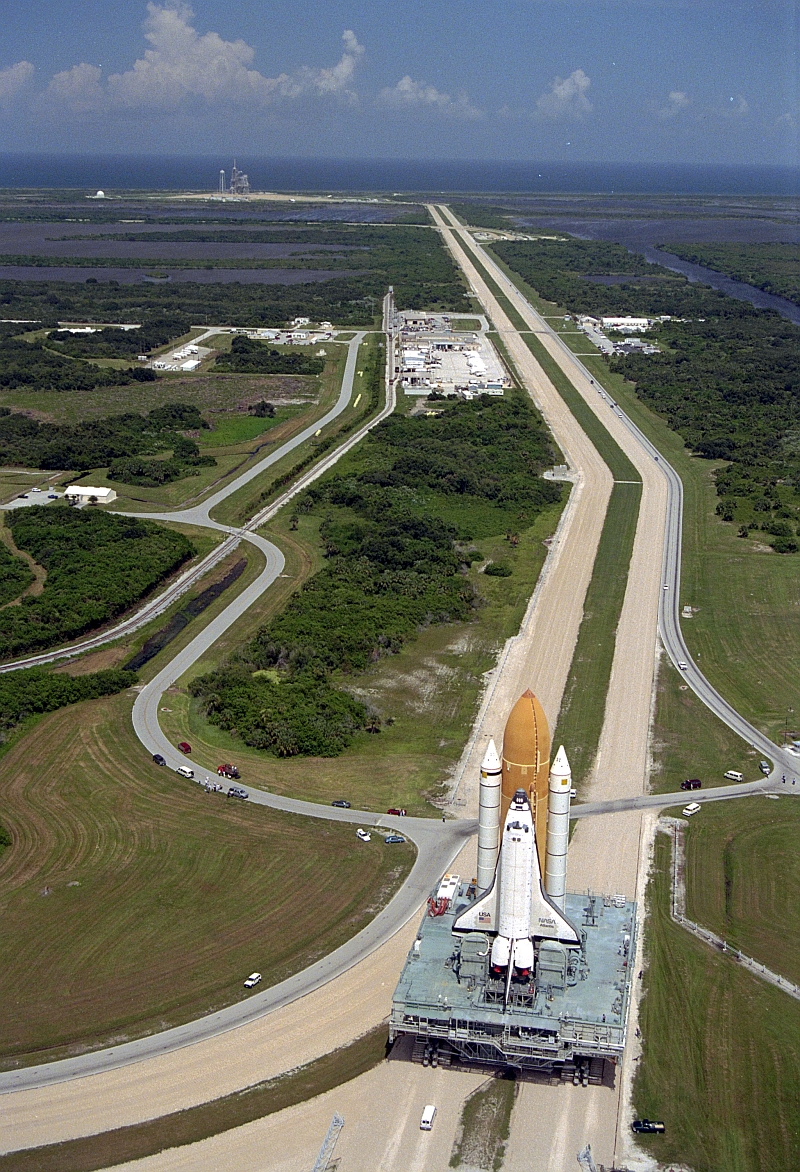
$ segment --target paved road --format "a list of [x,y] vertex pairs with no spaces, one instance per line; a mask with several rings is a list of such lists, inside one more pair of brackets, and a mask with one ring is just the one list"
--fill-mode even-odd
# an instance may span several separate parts
[[146,519],[177,521],[216,529],[228,534],[227,538],[202,560],[185,571],[159,595],[149,601],[135,613],[113,627],[71,645],[0,665],[0,672],[6,672],[74,657],[138,630],[160,614],[235,549],[242,539],[252,540],[252,532],[272,516],[289,500],[330,467],[374,426],[394,409],[394,398],[390,396],[381,412],[296,482],[274,502],[261,510],[241,529],[216,523],[209,515],[215,507],[341,415],[351,401],[359,348],[367,334],[359,332],[351,339],[341,389],[336,403],[319,419],[313,422],[277,449],[268,454],[200,504],[187,509],[180,508],[160,513],[132,514]]

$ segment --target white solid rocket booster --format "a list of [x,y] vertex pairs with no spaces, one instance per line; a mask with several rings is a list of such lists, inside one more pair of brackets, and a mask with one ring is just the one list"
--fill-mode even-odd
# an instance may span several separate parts
[[570,796],[572,781],[571,771],[563,745],[558,750],[550,770],[549,781],[545,873],[545,892],[561,911],[565,910],[567,852],[569,837]]
[[493,883],[499,848],[502,766],[494,741],[490,738],[481,768],[479,798],[479,818],[477,860],[477,889],[480,894],[487,891]]

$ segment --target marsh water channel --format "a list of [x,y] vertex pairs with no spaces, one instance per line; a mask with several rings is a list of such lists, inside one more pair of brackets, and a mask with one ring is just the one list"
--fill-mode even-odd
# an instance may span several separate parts
[[[773,295],[699,264],[688,262],[669,252],[669,244],[736,243],[800,243],[800,224],[797,219],[775,220],[744,216],[740,218],[720,217],[630,218],[582,218],[571,216],[521,216],[515,219],[520,228],[567,233],[579,239],[614,242],[644,256],[646,260],[683,275],[692,282],[703,283],[737,299],[749,302],[757,308],[772,309],[796,325],[800,325],[800,306],[782,297]],[[592,278],[604,284],[607,278]],[[615,276],[607,283],[617,283]]]

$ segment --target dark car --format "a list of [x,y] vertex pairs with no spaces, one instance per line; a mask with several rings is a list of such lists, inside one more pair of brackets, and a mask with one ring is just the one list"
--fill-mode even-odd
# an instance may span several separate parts
[[639,1120],[634,1120],[632,1124],[632,1129],[635,1133],[654,1134],[663,1134],[665,1131],[665,1123],[658,1121],[652,1121],[648,1119],[643,1119]]
[[397,844],[404,843],[405,840],[401,835],[391,834],[386,836],[384,840],[385,844]]
[[179,750],[185,754],[190,754],[192,751],[191,745],[185,741],[181,741],[178,745]]
[[236,797],[242,799],[247,799],[249,796],[247,791],[240,787],[233,786],[228,789],[227,794],[228,797]]
[[387,814],[397,816],[405,816],[407,811],[403,808],[398,808],[392,807],[387,810]]
[[166,761],[163,755],[159,753],[155,753],[153,756],[153,760],[157,765],[162,766],[166,766]]
[[702,784],[700,779],[695,778],[693,779],[687,779],[681,782],[680,789],[686,791],[700,789]]
[[351,803],[343,799],[333,800],[331,804],[334,807],[343,808],[347,809],[351,808]]

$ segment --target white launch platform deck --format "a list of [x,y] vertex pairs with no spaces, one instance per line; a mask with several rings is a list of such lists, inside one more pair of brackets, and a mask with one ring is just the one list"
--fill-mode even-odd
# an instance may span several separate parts
[[533,976],[512,982],[506,1003],[506,979],[493,977],[490,971],[491,936],[479,932],[453,933],[454,921],[476,901],[475,889],[461,882],[451,900],[432,897],[394,994],[390,1025],[390,1041],[407,1034],[416,1038],[418,1055],[433,1056],[441,1060],[539,1071],[585,1083],[603,1080],[605,1062],[616,1064],[624,1050],[635,946],[636,905],[617,897],[567,894],[565,912],[580,933],[581,947],[560,950],[546,941],[538,941]]

